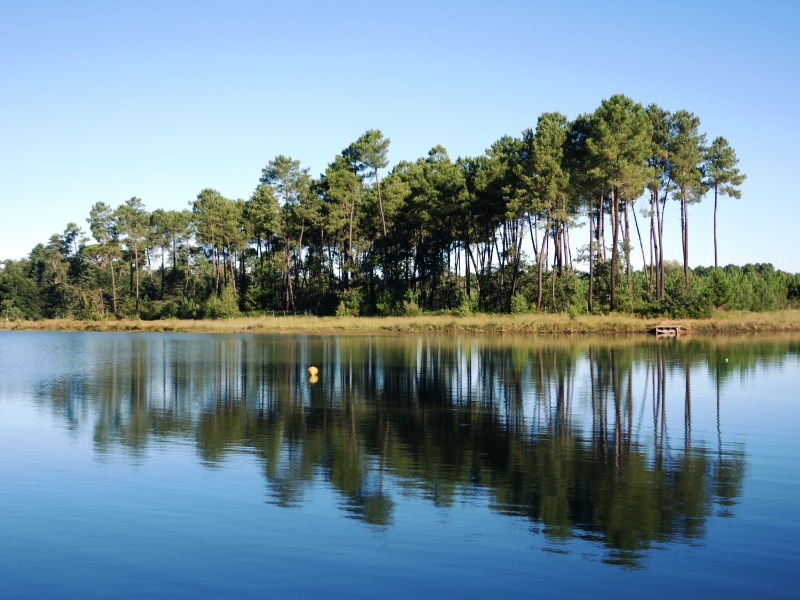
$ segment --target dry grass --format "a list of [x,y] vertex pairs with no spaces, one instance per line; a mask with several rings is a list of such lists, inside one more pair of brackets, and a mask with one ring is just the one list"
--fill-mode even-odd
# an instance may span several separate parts
[[690,332],[700,333],[800,331],[800,310],[786,310],[773,313],[721,312],[708,319],[643,319],[625,315],[605,315],[582,316],[525,314],[521,315],[477,315],[461,317],[442,315],[426,315],[415,317],[254,317],[214,320],[170,320],[152,321],[130,320],[80,321],[64,319],[40,321],[0,322],[0,329],[13,330],[128,331],[235,333],[387,333],[446,332],[549,334],[624,334],[647,333],[659,324],[667,322],[680,324]]

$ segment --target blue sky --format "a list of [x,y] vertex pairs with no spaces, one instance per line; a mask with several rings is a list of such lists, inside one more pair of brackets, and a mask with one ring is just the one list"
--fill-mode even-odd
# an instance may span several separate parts
[[[99,200],[115,206],[138,195],[148,208],[183,209],[205,187],[214,187],[229,198],[249,198],[266,163],[279,153],[294,157],[318,176],[337,153],[369,128],[379,128],[391,141],[389,160],[415,160],[440,143],[452,157],[478,155],[504,134],[519,135],[545,111],[560,111],[570,118],[595,109],[602,99],[621,92],[646,105],[654,102],[669,110],[687,109],[699,116],[709,141],[723,134],[737,151],[746,179],[741,200],[722,199],[719,217],[720,263],[772,262],[777,268],[800,273],[797,201],[791,177],[797,172],[794,145],[800,133],[797,108],[800,61],[800,2],[701,2],[416,2],[179,2],[5,2],[0,10],[0,259],[19,258],[73,221],[85,228],[90,207]],[[712,204],[711,196],[690,210],[690,264],[713,265]],[[680,260],[679,209],[673,202],[666,210],[666,258]],[[573,241],[583,244],[586,229],[572,233]]]

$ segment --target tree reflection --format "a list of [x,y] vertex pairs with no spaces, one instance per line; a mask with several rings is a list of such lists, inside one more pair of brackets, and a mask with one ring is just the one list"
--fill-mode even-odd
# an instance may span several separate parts
[[[92,373],[77,383],[65,379],[41,386],[40,396],[69,421],[93,420],[96,452],[102,454],[125,449],[141,457],[153,438],[192,440],[204,464],[218,469],[240,452],[256,456],[263,467],[268,502],[288,508],[302,506],[311,489],[324,483],[336,492],[339,508],[348,516],[377,527],[390,527],[401,496],[412,493],[446,509],[460,498],[487,498],[493,511],[528,519],[550,544],[562,545],[576,538],[602,546],[608,563],[640,567],[646,550],[667,542],[698,543],[704,536],[709,515],[732,516],[747,471],[744,447],[723,443],[724,383],[745,375],[761,362],[799,353],[797,343],[732,344],[718,341],[592,340],[544,342],[537,338],[423,337],[247,337],[225,336],[142,337],[120,336],[94,358]],[[697,438],[692,429],[692,411],[697,402],[716,402],[716,441]],[[714,396],[692,398],[694,382],[707,374]],[[312,386],[304,375],[308,364],[320,366],[319,380]],[[682,422],[682,432],[668,426]]]

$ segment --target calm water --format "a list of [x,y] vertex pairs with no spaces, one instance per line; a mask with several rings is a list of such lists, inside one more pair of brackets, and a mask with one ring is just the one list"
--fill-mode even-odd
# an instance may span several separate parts
[[[800,594],[800,337],[652,340],[498,338],[467,336],[275,336],[0,332],[0,597],[62,597],[101,598],[184,597],[500,597],[523,596],[795,598]],[[305,371],[313,363],[321,372],[312,384]]]

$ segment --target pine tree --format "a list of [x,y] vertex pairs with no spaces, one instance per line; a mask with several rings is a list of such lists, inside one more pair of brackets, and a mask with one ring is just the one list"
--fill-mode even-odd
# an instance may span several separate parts
[[714,245],[715,269],[718,268],[717,245],[717,205],[718,195],[727,196],[737,199],[741,198],[741,190],[737,189],[746,179],[746,175],[741,173],[737,167],[738,159],[734,150],[725,138],[720,136],[715,139],[707,150],[705,162],[706,174],[706,185],[714,190]]

